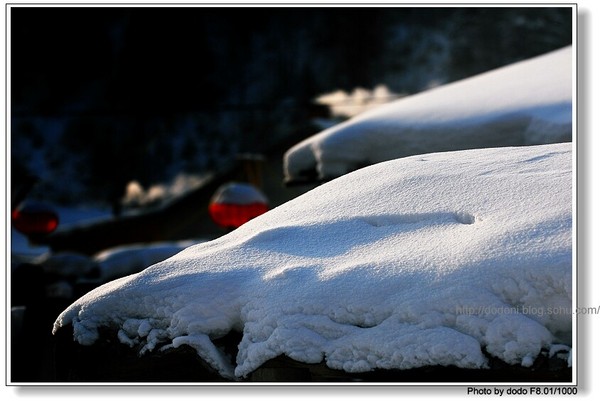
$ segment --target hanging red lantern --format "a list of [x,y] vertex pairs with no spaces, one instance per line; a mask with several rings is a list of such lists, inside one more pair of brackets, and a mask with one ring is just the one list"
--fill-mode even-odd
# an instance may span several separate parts
[[233,229],[238,227],[252,219],[268,211],[268,201],[265,195],[257,188],[249,184],[239,183],[229,183],[220,187],[216,192],[209,205],[209,213],[214,222],[220,226],[229,229]]
[[58,215],[49,206],[39,203],[32,203],[26,202],[21,205],[11,212],[12,223],[16,230],[28,236],[45,235],[51,233],[58,227],[59,221]]

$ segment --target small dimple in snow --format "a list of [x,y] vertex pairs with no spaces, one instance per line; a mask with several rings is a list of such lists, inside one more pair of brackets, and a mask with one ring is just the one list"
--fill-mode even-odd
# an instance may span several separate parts
[[457,213],[453,213],[454,218],[458,223],[465,224],[474,224],[476,220],[476,217],[472,214],[464,212],[455,212]]
[[400,225],[431,222],[429,223],[437,224],[451,222],[456,222],[462,224],[474,224],[477,218],[472,214],[464,212],[439,212],[437,213],[427,213],[392,215],[376,215],[363,217],[363,220],[374,227],[382,227],[396,225]]

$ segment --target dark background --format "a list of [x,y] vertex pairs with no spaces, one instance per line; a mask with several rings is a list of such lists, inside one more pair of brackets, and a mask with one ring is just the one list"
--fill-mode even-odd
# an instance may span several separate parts
[[572,42],[572,9],[559,7],[511,8],[476,7],[462,8],[304,8],[238,7],[228,8],[12,7],[10,11],[11,160],[41,178],[32,196],[64,204],[88,202],[115,206],[121,199],[128,181],[136,180],[145,186],[173,179],[178,173],[198,174],[221,169],[240,152],[266,153],[286,139],[307,137],[317,131],[310,123],[315,111],[314,100],[318,95],[339,89],[372,88],[383,83],[394,93],[410,94],[566,46]]

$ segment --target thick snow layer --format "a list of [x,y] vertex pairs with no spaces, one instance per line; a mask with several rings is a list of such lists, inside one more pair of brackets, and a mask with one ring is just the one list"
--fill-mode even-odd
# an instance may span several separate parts
[[[572,144],[561,144],[434,153],[381,163],[338,178],[258,217],[225,236],[190,248],[137,274],[118,279],[92,291],[67,308],[56,320],[55,330],[72,323],[76,342],[89,345],[99,340],[99,327],[111,327],[123,343],[140,347],[142,352],[187,344],[225,377],[244,377],[266,361],[282,354],[306,363],[325,361],[329,367],[352,372],[394,368],[405,369],[431,365],[452,365],[465,368],[487,368],[487,353],[511,364],[530,365],[539,353],[571,347],[572,265]],[[233,330],[243,333],[235,365],[211,342]]]
[[304,175],[317,173],[320,179],[331,179],[363,166],[410,155],[443,151],[504,146],[514,146],[565,142],[571,140],[572,120],[572,48],[568,47],[550,53],[398,100],[372,110],[321,132],[289,149],[284,158],[284,170],[287,181],[301,180]]

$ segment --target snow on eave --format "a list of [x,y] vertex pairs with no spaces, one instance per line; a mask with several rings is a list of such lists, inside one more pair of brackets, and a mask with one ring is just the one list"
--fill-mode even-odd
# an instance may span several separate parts
[[329,179],[344,174],[361,166],[405,156],[432,152],[464,149],[564,142],[571,140],[572,110],[571,46],[540,56],[432,89],[381,106],[321,132],[299,143],[287,151],[284,157],[285,181],[302,180],[303,175],[310,174],[316,170],[319,179]]

